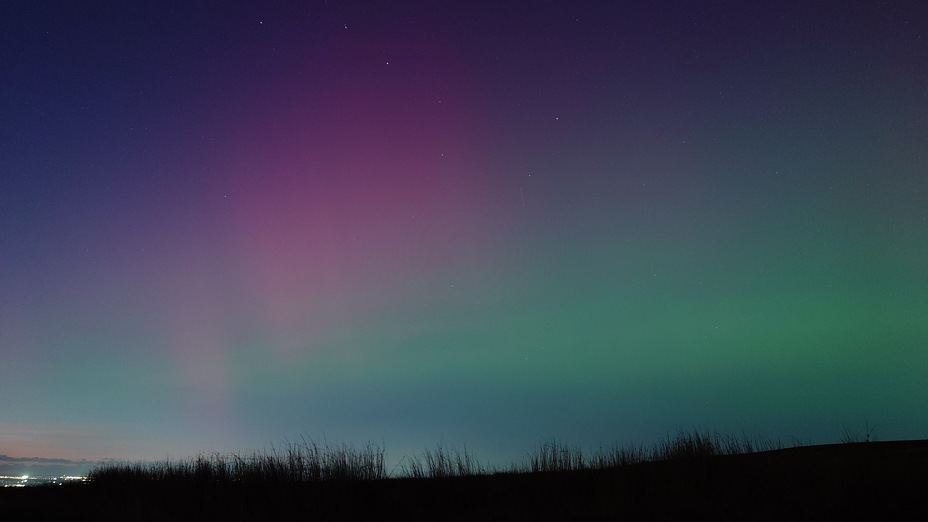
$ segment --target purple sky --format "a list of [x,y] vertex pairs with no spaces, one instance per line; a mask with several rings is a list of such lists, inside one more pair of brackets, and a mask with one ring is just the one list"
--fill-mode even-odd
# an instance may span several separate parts
[[928,427],[928,168],[928,9],[919,2],[351,2],[13,2],[0,8],[0,454],[12,459],[151,459],[213,451],[248,451],[302,436],[352,444],[383,443],[392,459],[438,444],[466,445],[480,458],[509,464],[538,442],[555,437],[587,449],[655,439],[691,427],[828,443],[869,422],[883,438],[924,438]]

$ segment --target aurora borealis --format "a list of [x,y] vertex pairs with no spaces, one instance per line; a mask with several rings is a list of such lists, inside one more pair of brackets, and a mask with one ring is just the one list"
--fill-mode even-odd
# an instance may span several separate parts
[[690,427],[827,443],[868,422],[882,439],[928,437],[928,10],[918,2],[664,2],[352,2],[240,2],[6,2],[0,13],[0,455],[57,459],[148,459],[260,448],[302,435],[341,443],[382,442],[393,459],[440,442],[466,446],[481,458],[508,464],[542,440],[557,438],[585,448],[644,442]]

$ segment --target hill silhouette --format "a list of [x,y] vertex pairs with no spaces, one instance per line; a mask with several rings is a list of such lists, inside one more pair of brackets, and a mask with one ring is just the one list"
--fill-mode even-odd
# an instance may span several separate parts
[[928,488],[928,440],[905,441],[844,443],[729,454],[696,451],[620,465],[563,467],[552,471],[517,470],[487,473],[421,473],[410,477],[369,479],[228,481],[199,477],[152,480],[142,476],[101,479],[84,485],[0,489],[0,514],[9,521],[17,517],[42,520],[76,515],[101,520],[263,520],[278,517],[313,520],[679,520],[684,519],[725,520],[928,520],[928,506],[923,498]]

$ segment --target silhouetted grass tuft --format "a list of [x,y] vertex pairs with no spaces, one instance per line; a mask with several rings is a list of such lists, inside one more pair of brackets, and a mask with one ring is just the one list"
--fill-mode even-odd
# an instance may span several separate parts
[[384,467],[384,451],[371,443],[359,449],[347,445],[331,446],[304,440],[298,443],[288,443],[283,447],[245,456],[234,454],[201,454],[193,458],[150,463],[108,463],[93,469],[88,478],[95,482],[170,481],[239,483],[315,482],[332,481],[375,480],[388,477]]
[[581,449],[569,446],[558,441],[552,440],[552,441],[544,443],[537,447],[534,452],[529,455],[529,466],[528,471],[535,472],[546,472],[569,471],[584,469],[588,467]]
[[412,478],[438,478],[483,475],[493,472],[490,468],[481,464],[465,447],[463,451],[449,449],[440,444],[433,450],[425,450],[422,456],[415,455],[404,458],[404,475]]
[[748,454],[763,451],[770,451],[784,448],[778,441],[762,438],[751,438],[745,435],[740,438],[732,436],[726,436],[716,433],[701,433],[695,430],[689,433],[683,431],[673,438],[668,438],[658,443],[652,450],[647,460],[654,461],[664,461],[698,459],[722,455],[729,455]]

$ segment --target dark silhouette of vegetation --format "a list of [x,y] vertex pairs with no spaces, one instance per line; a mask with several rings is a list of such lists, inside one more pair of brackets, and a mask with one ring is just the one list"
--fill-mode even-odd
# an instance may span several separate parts
[[463,451],[449,449],[440,444],[433,450],[425,450],[422,456],[414,455],[404,458],[404,464],[401,476],[413,478],[439,478],[484,475],[493,472],[493,468],[487,465],[482,465],[465,447]]
[[482,463],[466,449],[458,450],[440,444],[433,450],[428,448],[421,454],[404,457],[396,474],[386,472],[384,450],[372,443],[358,449],[347,445],[320,445],[307,439],[244,456],[233,454],[204,454],[188,459],[143,463],[108,463],[93,469],[88,477],[94,482],[161,481],[199,481],[241,483],[265,482],[269,483],[378,480],[390,478],[441,478],[513,473],[557,472],[606,469],[647,462],[682,460],[741,454],[781,449],[780,443],[702,433],[695,431],[664,439],[650,449],[641,446],[624,446],[585,455],[581,449],[554,440],[543,443],[527,454],[525,461],[502,468]]
[[219,482],[226,483],[271,483],[376,480],[387,478],[384,465],[384,451],[371,443],[360,449],[345,445],[336,446],[321,445],[305,439],[298,443],[288,443],[283,447],[244,456],[233,454],[224,455],[217,453],[196,456],[190,459],[149,463],[110,463],[99,466],[91,471],[88,478],[92,481],[101,483],[151,481]]
[[386,473],[383,448],[376,446],[319,445],[307,440],[247,455],[204,454],[188,459],[149,463],[108,464],[94,469],[87,484],[0,490],[0,512],[7,518],[49,519],[80,514],[99,520],[265,520],[278,518],[320,520],[678,520],[682,519],[741,520],[928,519],[928,508],[922,498],[928,487],[928,441],[856,442],[829,445],[781,447],[780,442],[693,432],[669,437],[650,447],[630,445],[587,453],[558,441],[544,442],[526,454],[523,461],[502,469],[481,462],[465,448],[459,451],[441,445],[404,459],[391,473]]

